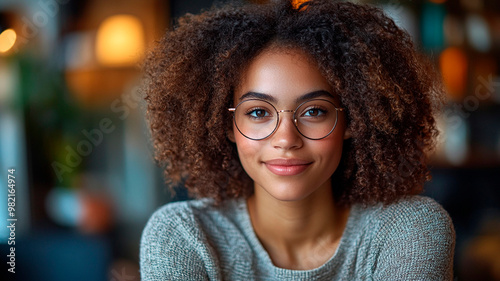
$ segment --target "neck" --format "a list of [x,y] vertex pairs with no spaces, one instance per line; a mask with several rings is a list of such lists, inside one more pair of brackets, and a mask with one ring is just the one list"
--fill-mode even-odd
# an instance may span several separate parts
[[[297,201],[284,201],[278,200],[256,185],[254,195],[248,199],[248,207],[253,226],[257,236],[275,264],[287,268],[300,268],[315,267],[320,265],[333,255],[338,245],[347,221],[349,209],[335,204],[329,181],[324,186],[304,199]],[[311,252],[315,252],[315,265],[298,265],[299,261],[308,260]],[[318,257],[318,250],[322,253],[322,257]]]

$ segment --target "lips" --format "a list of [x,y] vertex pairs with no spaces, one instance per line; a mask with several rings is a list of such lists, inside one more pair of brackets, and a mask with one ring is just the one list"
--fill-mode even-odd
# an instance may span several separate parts
[[272,159],[264,162],[268,170],[277,175],[282,176],[290,176],[299,174],[305,171],[309,167],[312,162],[304,160],[298,159]]

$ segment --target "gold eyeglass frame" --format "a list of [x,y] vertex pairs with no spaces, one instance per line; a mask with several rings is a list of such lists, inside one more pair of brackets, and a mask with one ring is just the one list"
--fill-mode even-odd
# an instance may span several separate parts
[[[277,110],[275,106],[268,101],[261,99],[248,99],[243,101],[242,101],[232,108],[228,108],[228,111],[233,112],[233,121],[237,129],[242,135],[251,140],[262,140],[267,138],[276,132],[279,127],[280,123],[280,113],[287,112],[293,113],[293,122],[295,127],[300,134],[304,137],[311,140],[320,140],[325,138],[329,136],[333,132],[337,125],[338,121],[338,112],[346,110],[344,108],[338,107],[331,101],[324,99],[311,99],[303,102],[296,107],[295,110]],[[266,103],[270,105],[277,113],[276,124],[272,132],[264,137],[260,138],[252,138],[246,135],[241,131],[236,122],[235,117],[235,113],[238,106],[245,102],[253,100],[256,101],[261,101]],[[319,100],[327,102],[333,105],[336,110],[336,118],[335,123],[330,131],[324,136],[320,138],[311,138],[303,134],[297,126],[298,120],[295,115],[298,109],[306,103],[316,100]]]

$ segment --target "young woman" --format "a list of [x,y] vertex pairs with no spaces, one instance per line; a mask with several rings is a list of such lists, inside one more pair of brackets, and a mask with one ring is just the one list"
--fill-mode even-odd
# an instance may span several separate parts
[[148,104],[148,116],[158,162],[163,166],[170,186],[184,185],[196,200],[168,204],[154,213],[144,230],[141,242],[141,274],[143,280],[452,280],[455,233],[449,215],[432,199],[419,196],[424,182],[430,178],[426,165],[426,156],[433,146],[437,132],[434,118],[442,91],[433,68],[418,56],[408,34],[401,30],[378,9],[364,5],[326,0],[306,2],[299,6],[284,0],[262,5],[223,6],[195,16],[188,15],[180,19],[175,29],[167,33],[147,58],[145,91]]

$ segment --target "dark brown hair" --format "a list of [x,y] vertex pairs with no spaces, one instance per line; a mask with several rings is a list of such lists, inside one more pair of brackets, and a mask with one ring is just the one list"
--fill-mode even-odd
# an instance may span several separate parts
[[419,193],[430,176],[426,164],[427,152],[433,148],[437,132],[434,117],[442,91],[438,76],[429,62],[420,57],[407,33],[400,29],[378,8],[346,2],[326,1],[308,1],[299,8],[295,8],[289,1],[274,1],[268,4],[228,5],[211,9],[198,15],[185,15],[158,43],[148,56],[144,65],[145,77],[144,90],[147,103],[147,114],[155,150],[155,159],[163,168],[169,186],[184,185],[193,197],[212,197],[219,203],[226,199],[250,196],[253,191],[253,183],[241,166],[235,144],[229,141],[227,133],[232,127],[232,115],[227,109],[232,103],[233,91],[244,67],[258,54],[271,45],[304,50],[314,60],[347,109],[348,127],[353,138],[345,141],[341,163],[333,176],[332,187],[337,201],[347,204],[357,203],[370,204],[380,202],[389,203],[406,195]]

